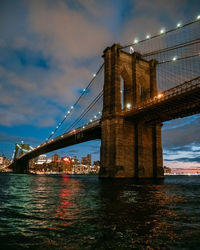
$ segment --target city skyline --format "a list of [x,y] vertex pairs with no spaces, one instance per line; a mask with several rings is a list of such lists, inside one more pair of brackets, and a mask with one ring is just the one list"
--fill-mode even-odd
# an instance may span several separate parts
[[[147,0],[137,1],[89,1],[59,1],[55,2],[47,1],[19,1],[15,4],[11,1],[1,1],[0,6],[1,21],[0,28],[2,35],[0,42],[1,57],[0,62],[0,100],[1,104],[0,113],[0,153],[4,153],[7,157],[11,157],[14,149],[14,144],[23,141],[33,146],[42,143],[60,121],[68,109],[74,102],[91,79],[94,74],[102,63],[101,55],[105,48],[115,42],[123,44],[130,43],[136,37],[143,38],[147,32],[154,34],[164,27],[168,29],[173,27],[179,22],[185,22],[193,20],[199,15],[198,1],[161,1],[155,0],[150,5]],[[200,115],[193,116],[164,123],[162,132],[163,138],[164,165],[171,167],[200,168],[200,159],[199,155],[200,149]],[[100,141],[94,141],[59,150],[59,154],[66,153],[81,156],[91,153],[94,159],[99,160]],[[144,15],[150,7],[149,16]],[[67,122],[63,128],[67,127]]]

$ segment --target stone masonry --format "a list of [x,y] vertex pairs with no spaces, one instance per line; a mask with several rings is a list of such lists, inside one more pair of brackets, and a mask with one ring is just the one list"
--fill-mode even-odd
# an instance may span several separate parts
[[[124,118],[123,113],[127,108],[127,104],[133,106],[142,102],[151,97],[157,95],[156,72],[156,60],[147,61],[141,58],[139,53],[130,54],[120,50],[120,45],[115,44],[105,49],[103,55],[105,64],[104,79],[103,113],[101,123],[101,162],[100,177],[123,178],[163,178],[163,170],[161,135],[161,128],[162,124],[147,124],[141,121],[133,121]],[[120,87],[123,86],[123,91]]]

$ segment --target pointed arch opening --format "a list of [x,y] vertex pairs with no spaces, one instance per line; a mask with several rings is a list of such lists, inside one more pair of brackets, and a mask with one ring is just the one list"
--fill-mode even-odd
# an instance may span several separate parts
[[129,108],[133,105],[132,90],[132,85],[131,78],[128,73],[126,68],[124,67],[123,67],[120,74],[120,93],[121,107],[122,111],[124,109]]
[[125,83],[123,78],[120,74],[120,93],[121,107],[122,111],[124,108],[124,87]]

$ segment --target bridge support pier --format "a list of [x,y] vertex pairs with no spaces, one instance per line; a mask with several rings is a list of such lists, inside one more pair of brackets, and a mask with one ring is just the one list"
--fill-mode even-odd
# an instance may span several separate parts
[[156,65],[155,61],[144,61],[137,52],[131,55],[120,50],[120,45],[114,44],[111,48],[107,48],[104,52],[105,69],[104,74],[104,101],[102,118],[101,123],[101,162],[100,177],[111,178],[163,178],[163,169],[161,135],[161,124],[147,124],[141,120],[140,121],[128,119],[124,116],[124,112],[129,108],[134,106],[157,94],[156,77]]
[[123,178],[163,178],[163,166],[161,140],[161,124],[154,125],[150,125],[141,123],[135,123],[124,119],[120,117],[116,117],[110,120],[106,119],[107,120],[102,121],[102,131],[101,158],[101,162],[100,177]]
[[19,160],[21,161],[16,161],[11,164],[11,168],[12,168],[14,173],[24,174],[29,172],[29,161],[27,160]]

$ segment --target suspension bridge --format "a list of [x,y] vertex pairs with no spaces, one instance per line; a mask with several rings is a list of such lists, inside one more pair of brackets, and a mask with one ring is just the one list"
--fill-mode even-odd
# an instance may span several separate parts
[[[145,39],[140,40],[136,37],[132,43],[123,46],[115,44],[105,49],[103,53],[104,62],[88,84],[81,92],[80,96],[67,110],[63,118],[43,143],[34,148],[16,146],[13,161],[10,167],[17,173],[27,173],[29,160],[42,154],[65,147],[91,140],[101,139],[101,151],[100,158],[101,164],[100,177],[112,177],[163,178],[163,166],[161,132],[163,122],[200,113],[200,39],[199,35],[200,25],[200,16],[195,20],[184,24],[178,23],[176,27],[169,30],[161,29],[159,34],[153,35],[147,34]],[[69,125],[65,131],[58,133],[66,122]]]

